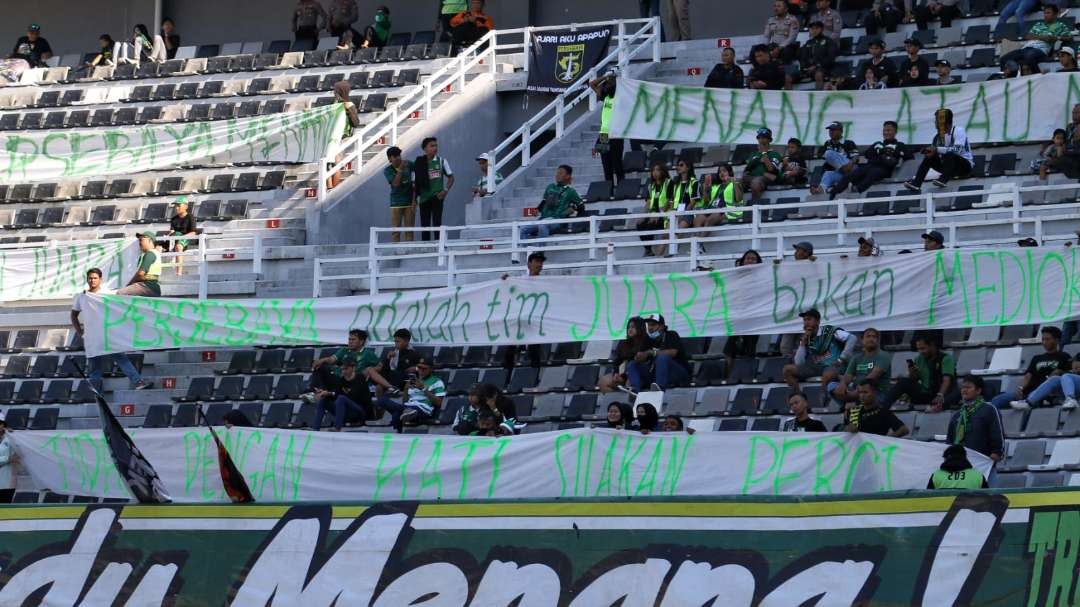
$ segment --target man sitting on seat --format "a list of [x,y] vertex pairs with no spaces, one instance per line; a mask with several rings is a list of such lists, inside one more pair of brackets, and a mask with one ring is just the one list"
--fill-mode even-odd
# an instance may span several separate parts
[[433,373],[433,368],[431,362],[425,359],[420,359],[416,365],[417,374],[409,379],[407,383],[408,392],[406,400],[400,402],[388,396],[381,397],[378,402],[381,407],[391,413],[393,427],[400,433],[405,425],[419,422],[424,418],[433,417],[446,396],[446,386],[442,379]]
[[899,438],[905,436],[909,433],[909,428],[892,412],[879,406],[877,393],[874,381],[865,378],[857,387],[858,404],[847,409],[844,414],[844,431],[854,433],[862,432],[884,436],[889,436]]
[[[543,195],[543,199],[538,208],[540,220],[571,217],[575,215],[579,206],[583,204],[581,197],[571,185],[573,172],[573,168],[568,165],[560,165],[555,171],[555,182],[547,187]],[[560,228],[561,224],[542,223],[521,227],[521,239],[537,238],[547,238],[553,230]]]
[[471,0],[469,10],[459,13],[450,20],[450,26],[454,44],[461,48],[467,48],[476,42],[495,27],[490,16],[483,12],[485,0]]
[[341,365],[341,374],[332,385],[325,388],[315,388],[315,394],[318,400],[318,406],[312,430],[320,431],[324,413],[332,413],[334,417],[333,431],[341,431],[346,421],[358,421],[362,423],[371,412],[371,395],[367,379],[357,372],[357,364],[355,359],[345,359]]
[[161,290],[158,281],[163,267],[159,253],[156,248],[156,233],[152,231],[146,231],[137,235],[140,249],[140,253],[136,271],[126,286],[118,290],[116,294],[146,297],[161,297]]
[[331,391],[338,382],[342,374],[341,366],[348,360],[355,362],[357,374],[381,387],[388,393],[397,394],[401,391],[394,387],[376,370],[379,360],[372,350],[365,349],[368,333],[360,329],[349,330],[347,346],[339,349],[332,355],[315,360],[310,381],[312,392],[301,395],[301,399],[310,403],[316,402],[318,390]]

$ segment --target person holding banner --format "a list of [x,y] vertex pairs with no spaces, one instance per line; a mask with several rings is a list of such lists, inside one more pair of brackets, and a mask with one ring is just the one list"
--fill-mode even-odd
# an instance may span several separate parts
[[953,123],[954,118],[952,110],[944,107],[935,112],[934,118],[937,133],[931,145],[921,150],[924,157],[917,170],[915,179],[904,183],[905,188],[918,193],[931,168],[939,173],[939,177],[931,181],[936,187],[944,187],[952,178],[968,176],[973,168],[973,156],[965,129]]
[[0,504],[12,503],[16,487],[16,474],[15,465],[18,461],[18,456],[14,451],[7,434],[6,415],[0,411]]
[[[141,390],[151,388],[154,384],[145,382],[136,368],[126,353],[120,352],[113,354],[86,358],[86,369],[89,382],[94,389],[99,392],[103,391],[103,381],[104,373],[114,361],[121,372],[128,378],[132,390]],[[72,327],[80,338],[84,335],[85,327],[80,320],[86,294],[103,294],[107,293],[101,288],[103,273],[99,268],[91,268],[86,273],[86,280],[87,288],[83,293],[77,294],[73,300],[70,315]]]

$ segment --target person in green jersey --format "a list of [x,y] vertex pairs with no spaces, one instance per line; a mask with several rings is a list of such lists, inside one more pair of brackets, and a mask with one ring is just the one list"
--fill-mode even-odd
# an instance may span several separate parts
[[780,175],[782,166],[782,156],[776,151],[771,149],[773,137],[772,131],[767,128],[760,128],[756,134],[758,145],[757,149],[747,160],[742,179],[744,190],[750,190],[753,200],[760,199],[769,185],[777,181]]
[[390,14],[390,10],[386,5],[382,5],[377,8],[372,24],[366,27],[362,45],[365,48],[371,47],[378,48],[383,48],[388,42],[390,37],[392,24]]
[[156,233],[152,231],[146,231],[137,235],[140,251],[136,271],[125,287],[118,290],[116,294],[123,295],[149,297],[161,297],[161,290],[159,280],[163,268],[160,253],[156,248]]
[[[580,196],[571,184],[573,172],[573,168],[568,165],[560,165],[555,171],[555,182],[549,185],[544,192],[544,197],[539,207],[539,216],[540,220],[567,218],[576,215],[577,210],[583,203]],[[520,239],[541,238],[547,238],[553,230],[560,228],[562,224],[546,222],[542,222],[534,225],[523,226],[520,231]]]
[[[391,228],[412,228],[415,224],[415,214],[416,204],[413,175],[413,163],[402,158],[402,150],[394,145],[387,150],[388,166],[384,168],[383,175],[390,187],[390,196]],[[395,230],[391,233],[392,241],[397,244],[402,238],[402,233]],[[413,241],[413,231],[404,231],[404,240],[408,242]]]
[[344,362],[351,361],[355,363],[357,373],[376,385],[381,386],[388,394],[400,394],[400,390],[391,385],[376,369],[380,362],[373,350],[365,348],[368,334],[365,330],[353,329],[349,331],[347,344],[330,355],[314,360],[310,382],[311,392],[302,394],[300,398],[306,402],[313,403],[317,401],[317,392],[321,390],[332,391],[339,382],[342,372],[341,367]]
[[417,375],[409,379],[407,383],[407,395],[403,401],[396,400],[390,396],[384,396],[379,399],[379,403],[382,408],[391,413],[392,419],[392,425],[400,434],[405,424],[414,424],[428,418],[434,417],[441,406],[447,394],[446,386],[443,379],[433,373],[433,367],[430,360],[421,358],[416,365]]
[[[422,142],[423,155],[417,157],[413,163],[416,198],[419,209],[421,227],[441,227],[445,200],[455,181],[452,169],[447,161],[438,155],[439,147],[438,140],[433,137],[427,137]],[[423,241],[438,240],[438,232],[425,230],[421,233]]]
[[890,384],[891,372],[891,356],[880,349],[880,334],[877,329],[868,328],[863,331],[861,338],[862,349],[850,358],[843,376],[838,382],[832,382],[827,385],[828,392],[840,403],[856,401],[854,386],[865,379],[874,382],[878,405],[887,405],[886,394]]
[[989,484],[980,471],[974,468],[968,459],[965,448],[959,445],[950,445],[944,452],[943,461],[939,469],[933,472],[927,484],[927,489],[972,489],[989,488]]
[[960,398],[960,392],[956,377],[956,361],[952,355],[941,350],[936,340],[928,335],[918,335],[914,340],[918,354],[916,358],[907,360],[907,376],[898,378],[886,397],[885,402],[889,404],[899,401],[915,404],[929,404],[928,412],[938,412],[945,408],[955,408]]

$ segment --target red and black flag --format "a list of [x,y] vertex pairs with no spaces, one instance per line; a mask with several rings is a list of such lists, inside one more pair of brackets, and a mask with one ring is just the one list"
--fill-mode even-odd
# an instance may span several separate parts
[[235,503],[250,503],[255,501],[243,476],[234,463],[229,453],[205,416],[201,404],[197,408],[200,423],[205,423],[210,432],[217,447],[218,455],[219,469],[223,486],[231,501]]
[[142,454],[113,414],[104,398],[98,393],[96,397],[104,437],[117,471],[128,487],[134,497],[141,503],[170,503],[171,498],[166,491],[160,478],[151,464]]

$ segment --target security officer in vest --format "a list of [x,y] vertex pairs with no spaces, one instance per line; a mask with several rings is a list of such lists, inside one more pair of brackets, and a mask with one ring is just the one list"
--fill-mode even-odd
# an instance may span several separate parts
[[614,183],[621,182],[624,178],[623,159],[624,143],[623,139],[609,137],[616,90],[616,74],[612,72],[590,82],[590,86],[597,96],[597,100],[601,105],[601,123],[598,139],[593,149],[593,156],[600,156],[603,166],[605,180]]
[[927,485],[927,489],[972,489],[989,488],[987,481],[981,473],[972,466],[966,455],[966,449],[960,445],[951,445],[944,451],[944,460],[939,469],[932,474]]
[[161,289],[158,281],[162,272],[161,254],[156,248],[156,233],[152,231],[145,231],[137,235],[140,249],[140,255],[135,273],[126,286],[117,291],[116,294],[147,297],[161,297]]

